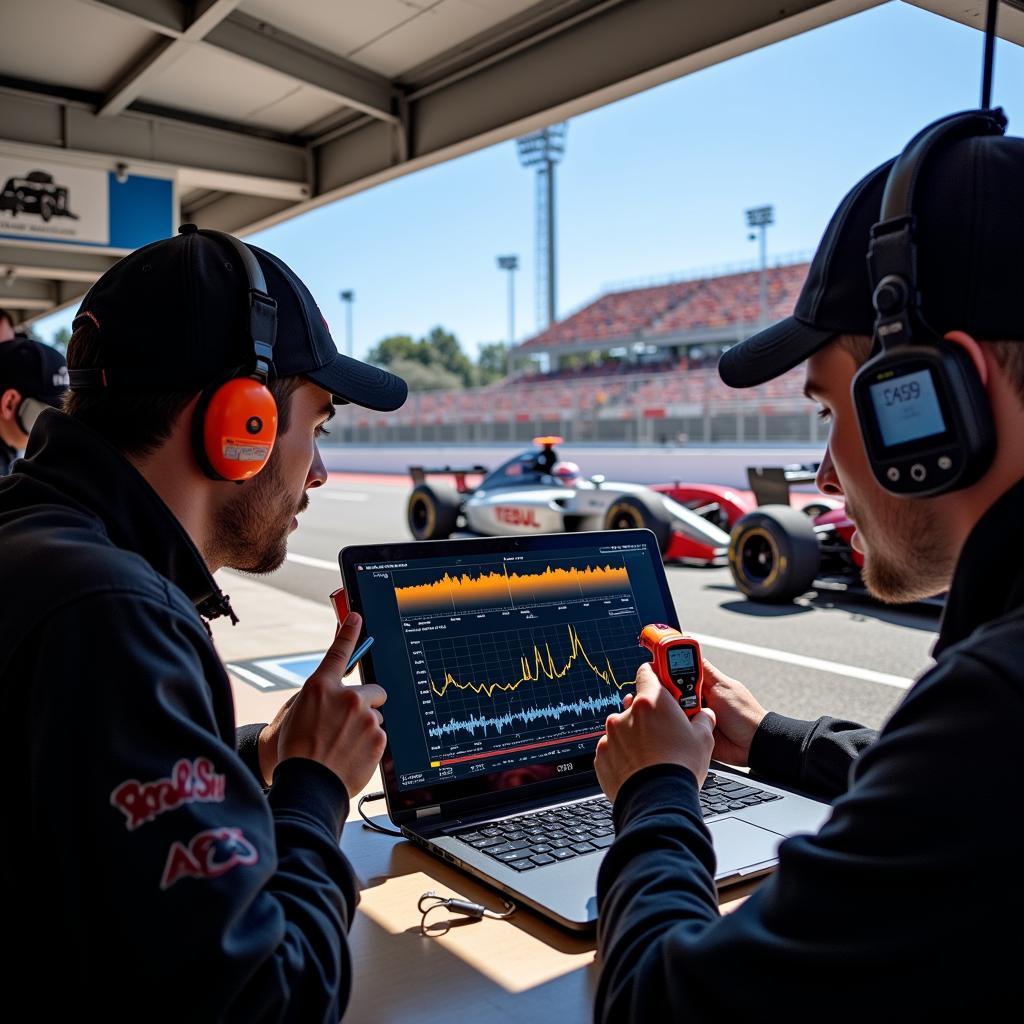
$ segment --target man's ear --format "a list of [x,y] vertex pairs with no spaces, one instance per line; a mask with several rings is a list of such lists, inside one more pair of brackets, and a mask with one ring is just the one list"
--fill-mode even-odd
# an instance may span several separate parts
[[0,393],[0,418],[10,421],[15,421],[17,410],[21,403],[22,399],[21,393],[16,388],[9,388]]
[[959,330],[947,332],[944,336],[944,340],[957,344],[971,357],[983,386],[987,386],[989,378],[989,367],[984,353],[978,342],[968,333]]

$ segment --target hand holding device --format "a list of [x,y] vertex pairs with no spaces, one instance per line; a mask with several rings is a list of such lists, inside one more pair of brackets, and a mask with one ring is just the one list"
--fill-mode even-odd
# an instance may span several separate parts
[[672,694],[688,717],[692,719],[702,708],[703,661],[699,645],[696,640],[664,623],[646,625],[640,634],[639,645],[652,653],[652,668],[659,681]]

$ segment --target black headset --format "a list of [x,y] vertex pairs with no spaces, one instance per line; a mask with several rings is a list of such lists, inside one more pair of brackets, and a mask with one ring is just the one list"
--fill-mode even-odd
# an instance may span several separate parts
[[879,222],[873,226],[867,260],[876,317],[873,337],[876,354],[857,371],[852,387],[863,440],[875,478],[886,491],[902,497],[929,497],[964,488],[979,480],[991,465],[995,450],[995,432],[989,401],[973,361],[961,346],[948,342],[923,317],[918,281],[914,199],[923,168],[935,152],[965,138],[1004,134],[1007,122],[1001,108],[954,113],[931,124],[913,138],[893,165],[885,185]]

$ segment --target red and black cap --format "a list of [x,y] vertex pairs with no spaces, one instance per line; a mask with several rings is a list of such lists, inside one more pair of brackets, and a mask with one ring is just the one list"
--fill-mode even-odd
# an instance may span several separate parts
[[[186,223],[175,236],[143,246],[114,265],[88,290],[75,321],[76,328],[85,318],[97,328],[104,364],[100,371],[71,372],[72,388],[91,385],[98,372],[102,385],[145,393],[204,388],[255,362],[250,312],[250,279],[235,247],[219,232],[204,232]],[[304,376],[331,393],[336,402],[351,403],[379,411],[391,411],[403,405],[408,391],[405,381],[391,373],[340,353],[308,288],[284,262],[267,251],[250,245],[276,309],[276,333],[271,356],[276,377]]]
[[[1024,340],[1024,307],[1019,300],[1024,245],[1024,138],[980,134],[951,144],[927,159],[915,189],[914,214],[922,314],[932,329],[941,334],[951,330],[963,330],[982,340]],[[869,173],[848,193],[836,211],[815,254],[793,315],[730,348],[720,359],[719,374],[726,384],[737,389],[759,385],[792,369],[841,333],[872,336],[875,318],[867,260],[872,228],[880,219],[883,192],[894,160]]]

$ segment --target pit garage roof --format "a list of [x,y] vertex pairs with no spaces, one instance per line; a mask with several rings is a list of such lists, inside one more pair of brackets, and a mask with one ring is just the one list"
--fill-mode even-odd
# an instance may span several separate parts
[[[163,179],[169,184],[166,223],[185,220],[243,235],[400,175],[542,127],[725,59],[873,6],[878,0],[395,0],[5,0],[0,38],[0,164],[21,174],[51,163],[102,170],[121,182]],[[77,301],[97,275],[137,243],[144,228],[133,220],[134,235],[123,230],[77,242],[0,237],[0,304],[27,321]],[[928,0],[919,5],[971,25],[983,25],[983,0]],[[1024,45],[1024,0],[1006,0],[1000,11],[1000,35]]]

